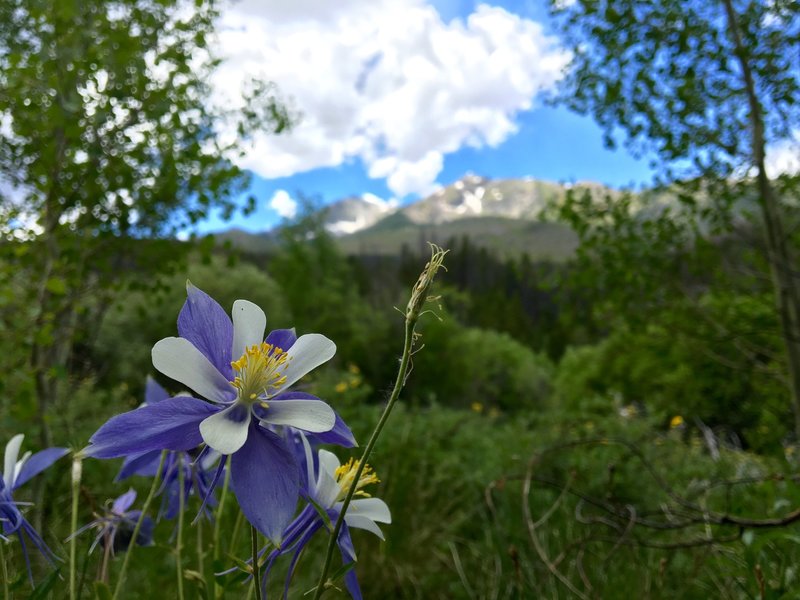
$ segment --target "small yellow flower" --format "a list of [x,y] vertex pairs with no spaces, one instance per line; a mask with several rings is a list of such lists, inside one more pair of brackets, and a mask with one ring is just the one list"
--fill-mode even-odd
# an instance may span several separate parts
[[480,413],[482,412],[484,407],[483,407],[482,403],[478,402],[473,402],[470,407],[473,412]]
[[336,392],[340,393],[344,393],[348,389],[348,385],[346,382],[342,381],[342,382],[337,383],[335,387]]
[[356,364],[350,363],[347,368],[347,369],[351,374],[356,375],[360,374],[360,370],[358,366]]
[[675,415],[670,421],[670,428],[675,428],[679,427],[684,424],[684,420],[682,416],[680,415]]
[[362,381],[360,377],[353,377],[349,379],[349,385],[350,387],[355,389],[356,388],[360,385]]

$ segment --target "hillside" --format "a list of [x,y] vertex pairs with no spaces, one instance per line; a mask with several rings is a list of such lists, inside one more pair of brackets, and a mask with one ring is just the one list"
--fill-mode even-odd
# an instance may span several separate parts
[[473,245],[484,247],[500,256],[508,256],[526,253],[535,259],[563,260],[571,255],[577,246],[577,236],[565,226],[560,224],[496,217],[472,217],[439,224],[415,224],[401,214],[396,214],[365,230],[337,239],[343,252],[352,255],[398,255],[404,246],[415,251],[426,248],[428,241],[442,245],[454,238],[468,237]]
[[[527,178],[521,179],[493,180],[468,174],[462,178],[424,198],[402,207],[370,195],[346,197],[324,208],[322,218],[326,229],[336,238],[341,249],[349,255],[397,255],[404,247],[415,250],[426,246],[428,241],[446,245],[450,239],[468,237],[475,246],[484,247],[500,256],[509,256],[527,253],[533,258],[561,261],[572,255],[577,245],[577,237],[564,225],[545,222],[541,215],[548,205],[558,203],[564,198],[571,186]],[[274,250],[275,231],[252,234],[239,230],[231,230],[217,235],[217,240],[250,253],[263,253]],[[577,184],[576,188],[589,190],[594,194],[611,191],[596,184]]]

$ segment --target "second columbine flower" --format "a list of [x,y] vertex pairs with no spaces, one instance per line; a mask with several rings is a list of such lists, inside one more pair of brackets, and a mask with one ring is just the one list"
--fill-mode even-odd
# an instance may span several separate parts
[[188,282],[187,299],[178,317],[178,336],[158,341],[152,351],[153,365],[160,372],[183,384],[208,401],[186,396],[175,397],[114,417],[92,436],[86,454],[99,458],[110,458],[158,450],[186,451],[204,442],[211,448],[231,457],[231,474],[233,490],[246,517],[262,534],[278,544],[282,531],[292,517],[299,493],[298,471],[295,460],[282,437],[272,430],[277,426],[288,426],[312,433],[329,432],[337,423],[336,413],[326,403],[312,396],[288,391],[289,387],[309,372],[333,357],[336,347],[332,341],[320,334],[309,334],[297,337],[292,330],[275,330],[265,338],[266,316],[258,306],[246,300],[235,301],[231,319],[215,300]]

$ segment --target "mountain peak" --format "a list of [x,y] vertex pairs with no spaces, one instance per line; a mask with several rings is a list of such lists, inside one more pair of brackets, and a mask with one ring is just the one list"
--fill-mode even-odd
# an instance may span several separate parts
[[450,185],[441,188],[428,197],[401,210],[412,222],[419,223],[439,224],[463,218],[483,216],[496,216],[520,219],[535,219],[539,216],[547,201],[556,198],[563,190],[562,186],[532,179],[493,180],[470,173]]
[[394,211],[397,206],[397,202],[393,200],[384,200],[373,194],[367,193],[361,196],[349,196],[333,203],[325,208],[325,228],[334,236],[348,235],[369,227],[385,216]]

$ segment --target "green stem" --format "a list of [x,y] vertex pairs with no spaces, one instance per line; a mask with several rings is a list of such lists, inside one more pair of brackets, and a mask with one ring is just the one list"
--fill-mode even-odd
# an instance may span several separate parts
[[156,493],[167,454],[166,450],[161,453],[159,465],[148,495],[142,507],[140,516],[133,530],[131,541],[124,558],[112,599],[116,600],[120,594],[129,562],[134,550],[142,524],[152,501]]
[[[81,457],[77,455],[73,457],[72,472],[72,495],[71,518],[71,526],[70,531],[75,532],[78,528],[78,504],[80,487],[82,472],[82,466]],[[70,569],[69,580],[69,596],[70,600],[74,600],[77,598],[76,577],[76,559],[77,553],[76,548],[77,540],[77,536],[73,535],[69,542],[69,565]]]
[[0,568],[2,571],[3,588],[4,596],[4,600],[9,600],[10,596],[9,583],[8,571],[7,567],[4,547],[6,542],[0,539]]
[[344,522],[344,518],[357,488],[360,478],[374,447],[405,384],[411,359],[415,336],[415,327],[427,302],[434,299],[428,296],[429,291],[438,270],[443,267],[444,256],[449,252],[431,243],[431,258],[426,265],[412,289],[411,296],[405,311],[405,334],[403,350],[395,384],[388,402],[363,452],[351,484],[342,505],[328,545],[324,565],[314,595],[314,600],[319,600],[325,589],[333,554]]
[[261,584],[259,570],[259,561],[258,552],[259,548],[258,541],[258,530],[251,524],[251,540],[253,580],[256,600],[262,600]]
[[197,560],[198,562],[197,569],[202,579],[201,585],[206,585],[205,576],[206,576],[205,569],[205,555],[203,541],[203,531],[202,527],[203,523],[203,518],[200,518],[196,524],[196,542]]
[[176,545],[175,549],[176,555],[176,571],[178,600],[184,600],[184,595],[182,564],[183,529],[184,521],[185,504],[184,483],[185,475],[182,462],[182,458],[179,454],[177,461],[179,493],[179,509],[177,525]]
[[[225,469],[224,481],[220,501],[217,508],[213,535],[214,569],[216,569],[218,564],[222,558],[222,550],[220,540],[221,528],[221,524],[224,513],[224,509],[228,492],[230,479],[230,455],[219,460],[228,460]],[[214,596],[216,600],[220,600],[223,595],[223,590],[222,586],[218,584],[214,576]]]
[[404,385],[410,360],[414,336],[414,330],[417,320],[416,318],[406,318],[405,337],[402,357],[395,384],[388,402],[363,452],[351,485],[343,502],[331,537],[328,546],[324,566],[317,585],[314,600],[319,600],[325,588],[327,576],[338,537],[341,531],[345,515],[356,489],[358,482],[380,434],[397,400]]
[[243,512],[239,511],[234,526],[233,533],[230,540],[228,554],[235,555],[235,550],[238,544],[238,540],[242,524],[244,520]]

